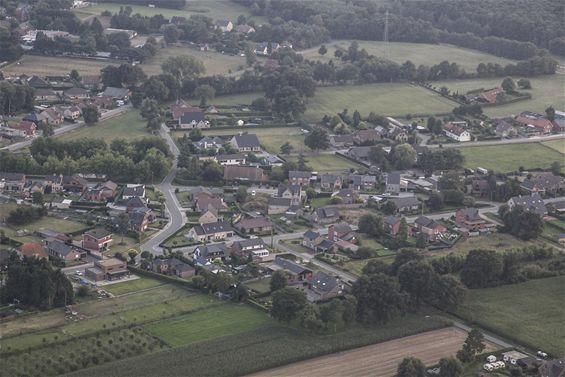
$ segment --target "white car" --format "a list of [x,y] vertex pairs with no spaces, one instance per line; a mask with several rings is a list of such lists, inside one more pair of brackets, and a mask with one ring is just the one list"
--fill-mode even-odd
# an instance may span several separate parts
[[252,190],[251,193],[252,196],[255,196],[256,194],[256,190]]
[[75,275],[80,276],[82,276],[84,274],[80,271],[75,271]]

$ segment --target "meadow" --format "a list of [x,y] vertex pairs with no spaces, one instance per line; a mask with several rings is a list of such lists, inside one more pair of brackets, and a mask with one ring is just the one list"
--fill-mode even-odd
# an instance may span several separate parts
[[522,143],[518,144],[513,144],[486,146],[470,147],[463,147],[459,149],[465,158],[464,166],[470,168],[475,169],[481,167],[494,170],[500,172],[508,172],[517,171],[521,165],[524,169],[543,168],[548,168],[553,162],[558,161],[563,164],[565,155],[540,143]]
[[[528,78],[532,86],[531,90],[519,90],[522,92],[531,94],[533,98],[500,106],[486,107],[483,109],[484,113],[491,117],[504,117],[516,115],[523,111],[532,111],[539,112],[543,114],[548,106],[553,105],[555,109],[565,109],[565,76],[560,74]],[[502,78],[495,78],[491,79],[457,80],[434,82],[433,85],[438,88],[444,86],[455,92],[462,94],[472,90],[493,88],[501,85]],[[516,81],[521,77],[512,77]]]
[[[33,232],[44,229],[50,229],[59,231],[65,233],[69,233],[79,231],[88,228],[86,224],[53,216],[44,216],[44,217],[31,223],[13,227],[16,229],[25,229],[31,232]],[[17,204],[13,203],[9,203],[7,204],[0,204],[0,219],[4,219],[8,217],[10,212],[17,208]],[[7,231],[7,236],[11,237],[12,232],[15,234],[15,231],[10,232],[10,228],[6,227]],[[27,241],[26,237],[22,237],[21,241]],[[30,240],[35,240],[35,237],[30,236]],[[18,236],[17,240],[20,240]]]
[[5,75],[18,75],[25,74],[29,75],[34,74],[42,76],[47,75],[68,75],[74,68],[78,71],[80,75],[99,75],[101,69],[109,65],[119,65],[120,61],[110,60],[100,60],[84,59],[64,57],[52,57],[32,55],[23,55],[21,59],[2,68]]
[[102,288],[106,291],[114,295],[121,295],[146,289],[153,288],[164,284],[158,280],[142,277],[137,279],[133,280],[106,285]]
[[[352,161],[339,156],[334,154],[319,154],[317,155],[309,155],[305,157],[307,165],[311,167],[313,171],[316,171],[320,173],[349,171],[350,168],[357,169],[364,168],[363,166],[356,163]],[[299,158],[295,156],[290,158],[287,160],[296,162]]]
[[519,284],[507,285],[486,289],[469,290],[466,302],[456,311],[457,315],[472,323],[476,323],[487,329],[535,349],[541,349],[554,356],[561,357],[565,355],[565,329],[563,325],[563,306],[562,300],[565,295],[565,276],[535,280]]
[[[408,60],[412,61],[417,66],[421,64],[431,66],[439,63],[444,60],[457,63],[462,68],[469,72],[475,72],[479,63],[496,63],[504,65],[514,62],[512,60],[501,58],[485,53],[479,51],[442,44],[431,44],[411,43],[393,42],[389,44],[389,59],[401,64]],[[316,61],[317,60],[325,62],[332,60],[336,63],[339,60],[334,57],[334,53],[338,48],[346,51],[352,41],[350,40],[340,40],[326,44],[328,51],[324,56],[319,55],[317,49],[310,49],[303,54],[305,58]],[[359,49],[365,49],[369,54],[384,58],[386,56],[385,43],[378,41],[358,41]]]
[[83,138],[103,139],[107,144],[116,139],[120,139],[132,140],[150,136],[146,127],[146,121],[140,115],[139,110],[130,110],[120,115],[103,121],[91,126],[85,126],[59,136],[57,138],[64,141],[76,140]]

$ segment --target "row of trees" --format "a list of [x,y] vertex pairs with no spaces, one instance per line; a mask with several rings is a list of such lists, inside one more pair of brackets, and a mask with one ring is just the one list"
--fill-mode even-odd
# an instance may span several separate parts
[[33,89],[26,85],[13,84],[1,80],[0,85],[0,115],[12,115],[20,112],[33,110],[34,101]]

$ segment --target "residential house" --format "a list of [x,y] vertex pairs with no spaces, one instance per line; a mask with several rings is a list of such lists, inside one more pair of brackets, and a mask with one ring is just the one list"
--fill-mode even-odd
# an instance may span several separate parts
[[77,106],[71,106],[63,111],[63,113],[64,119],[68,120],[73,121],[77,120],[82,114],[82,110]]
[[196,111],[184,112],[180,117],[178,123],[178,129],[210,128],[210,124],[206,119],[205,121],[205,116],[204,112],[198,109],[200,111]]
[[549,172],[545,173],[542,173],[532,177],[533,178],[528,178],[523,181],[520,187],[525,191],[529,193],[537,193],[541,195],[548,193],[555,195],[561,190],[565,188],[565,181],[562,177],[554,175]]
[[242,257],[251,257],[254,261],[263,262],[269,259],[270,254],[267,246],[261,238],[256,238],[252,239],[248,239],[244,240],[236,241],[232,244],[231,248],[231,252]]
[[510,209],[518,205],[522,206],[528,211],[532,212],[541,216],[547,215],[547,209],[544,201],[539,194],[535,193],[528,196],[523,196],[521,195],[510,198],[507,203]]
[[31,258],[44,259],[48,259],[49,255],[48,254],[41,243],[31,242],[27,242],[16,248],[16,251],[20,258]]
[[88,183],[86,179],[76,175],[71,176],[63,176],[62,181],[62,185],[64,190],[71,192],[78,193],[83,193],[87,188]]
[[400,229],[400,225],[402,218],[398,216],[388,216],[384,218],[383,224],[383,228],[384,232],[394,237],[396,236]]
[[292,285],[295,284],[300,284],[306,282],[312,278],[313,271],[299,264],[287,259],[277,256],[274,261],[274,263],[268,268],[273,271],[280,270],[284,270],[289,273],[288,284]]
[[276,196],[282,198],[291,198],[291,205],[301,205],[305,198],[305,193],[300,185],[287,185],[281,182],[278,187],[277,194]]
[[350,146],[354,145],[354,138],[352,134],[346,134],[344,135],[330,135],[329,139],[330,141],[330,145],[336,148],[350,147]]
[[111,181],[107,181],[92,188],[87,189],[83,196],[87,201],[107,201],[112,200],[115,196],[117,192],[118,186],[117,184]]
[[9,127],[16,130],[20,131],[25,137],[31,137],[36,136],[37,132],[37,125],[33,122],[23,120],[19,122],[20,123],[10,125]]
[[194,255],[195,257],[204,259],[208,261],[213,261],[217,259],[224,261],[229,258],[229,252],[227,248],[225,243],[217,243],[219,244],[214,244],[199,246],[194,250]]
[[240,24],[242,25],[238,25],[235,27],[235,31],[238,33],[247,35],[255,32],[256,31],[255,28],[245,24]]
[[414,143],[415,144],[411,144],[412,149],[416,152],[416,160],[417,162],[419,158],[425,154],[429,152],[429,150],[428,146],[422,145],[421,145]]
[[495,123],[495,133],[502,138],[508,137],[512,137],[517,135],[517,132],[513,125],[503,120],[500,120]]
[[376,176],[372,175],[365,175],[353,174],[349,176],[350,180],[350,187],[356,190],[361,191],[370,191],[374,189],[376,185]]
[[4,123],[0,123],[0,138],[25,138],[26,136],[25,132],[13,128]]
[[129,221],[130,227],[134,230],[138,232],[142,232],[146,231],[150,224],[152,217],[150,208],[140,208],[132,210],[128,213],[129,217]]
[[100,77],[99,75],[82,75],[81,78],[81,83],[84,88],[91,90],[99,90],[101,86],[101,82]]
[[302,246],[303,246],[316,252],[326,252],[330,251],[333,247],[333,243],[326,237],[317,232],[311,230],[307,230],[303,235]]
[[85,89],[76,87],[72,87],[72,88],[65,90],[63,93],[65,97],[72,100],[81,99],[85,99],[90,97],[89,92]]
[[272,42],[262,42],[255,45],[254,52],[256,55],[267,56],[276,51],[281,47],[278,43]]
[[224,221],[220,221],[215,223],[203,224],[198,225],[191,228],[187,235],[188,238],[202,243],[207,242],[219,241],[233,236],[233,230],[230,225],[230,224]]
[[496,87],[482,92],[474,99],[478,102],[493,104],[497,103],[498,95],[504,92],[503,88],[499,87]]
[[195,148],[201,151],[208,149],[213,149],[217,150],[223,147],[224,141],[222,138],[218,137],[211,137],[205,136],[207,137],[204,137],[200,140],[194,143]]
[[129,199],[135,197],[145,198],[146,192],[145,185],[135,184],[127,184],[122,193],[122,199]]
[[388,197],[387,202],[389,201],[395,204],[396,208],[399,213],[414,213],[420,210],[421,206],[421,202],[414,196],[405,196],[407,197],[389,198]]
[[18,173],[14,173],[0,172],[0,191],[13,192],[22,192],[25,186],[26,182],[26,175]]
[[547,119],[540,114],[529,112],[524,112],[514,118],[514,123],[522,128],[526,134],[531,135],[539,135],[550,134],[553,130],[554,126],[552,122]]
[[344,291],[344,286],[339,279],[322,271],[316,271],[308,282],[308,288],[306,295],[309,301],[313,302],[330,299],[342,295]]
[[477,208],[462,208],[456,210],[455,215],[455,222],[459,227],[467,229],[470,232],[477,232],[485,229],[487,230],[495,227],[495,225],[485,220],[481,217]]
[[174,258],[157,258],[152,261],[151,266],[151,270],[154,272],[166,275],[175,276],[185,279],[194,276],[196,272],[195,268],[188,264],[178,259],[173,257]]
[[347,156],[357,161],[364,163],[369,163],[369,155],[372,147],[370,146],[360,146],[358,147],[354,147],[350,148],[347,152]]
[[383,139],[381,133],[376,130],[368,130],[360,130],[356,132],[353,136],[353,140],[356,145],[365,146],[375,145],[379,141]]
[[359,198],[359,196],[358,192],[352,189],[342,189],[338,191],[333,193],[331,197],[334,198],[340,198],[342,204],[352,204],[356,203]]
[[45,123],[48,124],[56,126],[61,125],[64,121],[64,116],[62,111],[58,108],[54,106],[52,106],[42,111],[40,115]]
[[406,191],[407,187],[407,183],[402,180],[400,173],[396,172],[389,172],[386,177],[386,186],[385,191],[393,195],[399,195],[401,191]]
[[347,241],[351,242],[355,242],[356,238],[355,233],[352,228],[349,224],[345,222],[341,222],[328,227],[328,239],[333,241],[337,241],[338,239]]
[[44,123],[44,119],[39,113],[34,110],[34,111],[31,112],[23,117],[22,120],[32,122],[39,126],[39,125]]
[[212,211],[215,213],[226,211],[228,208],[222,197],[219,197],[205,193],[199,193],[195,198],[195,210],[203,214],[208,211]]
[[233,136],[230,142],[233,148],[234,148],[240,152],[259,152],[262,150],[258,139],[255,134],[242,134]]
[[222,155],[219,155],[215,157],[215,159],[219,164],[223,166],[228,165],[244,165],[246,162],[246,158],[244,155],[240,154],[226,154]]
[[268,180],[268,177],[262,169],[258,167],[236,166],[224,166],[224,180],[229,181],[234,181],[238,180],[259,182]]
[[284,213],[284,217],[287,219],[294,219],[303,215],[304,211],[302,210],[301,206],[297,205],[291,205]]
[[238,223],[234,224],[234,228],[245,234],[264,234],[273,232],[274,228],[273,222],[267,217],[258,217],[254,218],[249,218],[241,220]]
[[55,92],[51,89],[44,88],[34,89],[34,97],[35,101],[40,102],[53,102],[59,100],[59,97],[56,92]]
[[485,179],[473,179],[471,185],[471,191],[472,195],[480,197],[487,197],[489,194],[490,189],[489,182]]
[[461,125],[457,124],[462,122],[449,122],[443,125],[443,130],[445,135],[450,138],[456,141],[461,142],[466,142],[471,141],[471,134],[464,128]]
[[406,143],[408,140],[408,135],[402,128],[398,127],[393,127],[395,128],[390,129],[387,135],[388,138],[395,141],[402,143]]
[[291,206],[291,198],[269,197],[268,200],[268,209],[267,213],[270,215],[277,214],[281,214],[286,212]]
[[440,234],[447,232],[447,228],[443,225],[425,216],[419,216],[415,221],[415,226],[419,231],[425,235],[428,241],[434,242]]
[[228,20],[220,20],[220,19],[215,21],[214,28],[224,33],[232,31],[234,26],[232,22]]
[[93,268],[87,268],[85,272],[85,278],[95,283],[106,280],[108,281],[117,280],[130,275],[126,262],[115,258],[107,258],[100,260],[95,260]]
[[328,224],[337,222],[340,218],[340,213],[336,208],[330,207],[322,207],[315,209],[311,215],[311,219],[314,223],[321,224]]
[[49,257],[66,262],[76,261],[81,259],[85,254],[83,251],[79,251],[77,248],[58,239],[51,238],[47,238],[44,242],[45,242],[45,249]]
[[108,250],[113,240],[112,233],[104,229],[96,228],[91,230],[87,231],[83,234],[82,246],[83,248],[100,252]]
[[126,213],[129,213],[138,209],[145,208],[147,207],[147,202],[145,198],[135,196],[128,199],[122,201],[123,204],[126,208]]
[[309,186],[312,178],[312,173],[309,171],[289,171],[289,177],[288,175],[289,184],[294,185],[305,186]]
[[214,223],[223,220],[223,219],[219,217],[217,211],[214,209],[208,209],[199,217],[198,222],[200,224],[205,224]]
[[325,191],[332,191],[341,189],[343,184],[343,180],[341,176],[340,175],[330,174],[321,174],[320,179],[320,181],[321,189]]
[[127,88],[110,87],[106,87],[106,88],[102,94],[103,97],[107,97],[112,99],[115,100],[128,101],[131,93],[129,89]]

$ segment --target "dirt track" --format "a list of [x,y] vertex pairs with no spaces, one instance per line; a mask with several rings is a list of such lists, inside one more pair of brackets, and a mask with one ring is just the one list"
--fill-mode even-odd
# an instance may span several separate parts
[[[411,336],[317,358],[257,373],[253,377],[266,376],[273,377],[277,376],[292,377],[304,376],[313,377],[362,377],[366,376],[377,377],[388,377],[393,376],[399,363],[404,357],[411,356],[419,358],[428,366],[438,362],[440,358],[453,355],[460,349],[467,335],[465,331],[454,328],[446,328]],[[487,349],[497,349],[493,344],[487,344]]]

